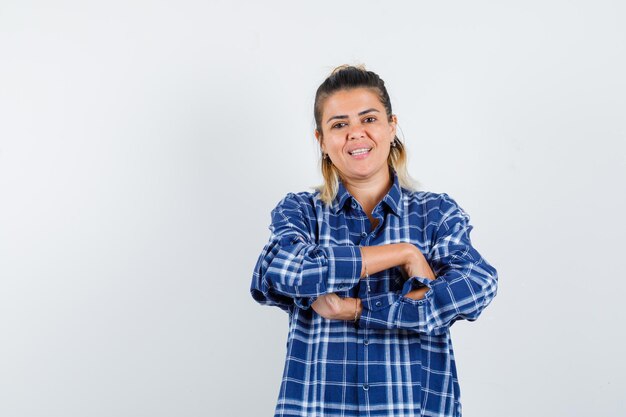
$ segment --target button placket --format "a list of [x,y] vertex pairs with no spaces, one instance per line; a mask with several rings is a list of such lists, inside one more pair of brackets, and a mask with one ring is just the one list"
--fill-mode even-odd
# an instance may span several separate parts
[[[364,361],[362,366],[365,368],[361,387],[362,389],[362,395],[364,395],[364,400],[368,401],[369,392],[370,386],[368,382],[367,369],[369,366],[367,359]],[[369,330],[367,325],[363,328],[362,351],[364,354],[364,359],[369,357],[368,353],[370,341],[368,337]],[[360,235],[361,237],[361,245],[365,246],[369,246],[369,241],[372,237],[372,234],[368,233],[365,229],[367,228],[367,221],[363,221],[362,225],[363,229]],[[367,298],[371,292],[370,279],[369,272],[365,278],[366,289],[368,296],[367,294]]]
[[[363,224],[363,228],[361,233],[362,240],[361,241],[361,245],[366,247],[371,236],[364,230],[363,229],[365,229],[365,224]],[[366,283],[367,293],[371,293],[370,280],[369,274],[365,279]]]

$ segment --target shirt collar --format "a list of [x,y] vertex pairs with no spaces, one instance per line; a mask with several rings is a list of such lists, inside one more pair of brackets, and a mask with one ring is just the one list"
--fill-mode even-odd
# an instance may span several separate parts
[[[393,184],[387,194],[383,197],[382,202],[386,204],[396,215],[400,216],[400,205],[402,196],[402,192],[397,173],[390,167],[390,172],[393,178]],[[348,201],[356,200],[349,192],[344,185],[341,179],[339,180],[338,192],[332,204],[331,209],[335,215],[340,210],[341,210]]]

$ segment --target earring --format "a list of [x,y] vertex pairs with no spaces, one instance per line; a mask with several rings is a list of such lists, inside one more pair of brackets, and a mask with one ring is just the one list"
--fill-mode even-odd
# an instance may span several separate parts
[[394,139],[391,143],[391,147],[394,148],[397,146],[397,145],[395,137]]

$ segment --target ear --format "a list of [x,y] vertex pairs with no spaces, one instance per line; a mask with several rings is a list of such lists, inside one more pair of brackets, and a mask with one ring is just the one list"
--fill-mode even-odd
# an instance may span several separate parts
[[391,130],[391,134],[393,138],[394,137],[396,136],[397,126],[397,117],[396,115],[392,115],[391,117],[391,121],[389,122]]
[[325,147],[323,141],[323,137],[321,133],[316,129],[315,128],[314,134],[323,152],[325,152]]

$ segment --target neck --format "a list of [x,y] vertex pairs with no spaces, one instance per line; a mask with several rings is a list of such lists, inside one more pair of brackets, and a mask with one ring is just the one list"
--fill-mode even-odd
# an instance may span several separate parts
[[352,180],[343,183],[350,193],[361,205],[368,214],[372,212],[374,208],[382,199],[386,195],[393,184],[391,175],[389,170],[384,170],[381,174],[376,177],[360,181],[361,180]]

